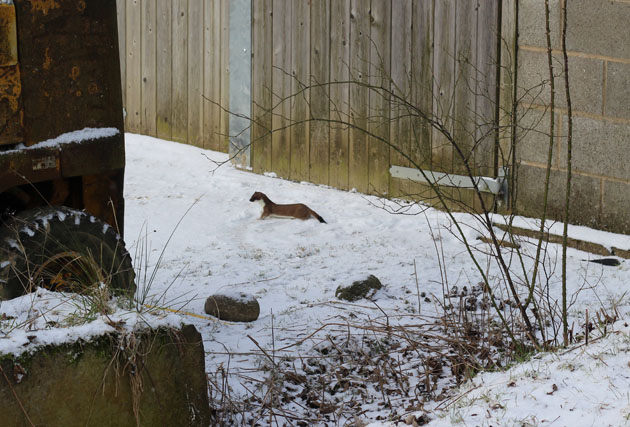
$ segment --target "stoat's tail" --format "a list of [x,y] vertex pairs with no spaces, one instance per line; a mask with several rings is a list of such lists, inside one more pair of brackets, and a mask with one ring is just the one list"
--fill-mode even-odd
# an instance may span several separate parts
[[312,215],[317,219],[318,219],[320,223],[326,223],[326,222],[320,215],[315,212],[311,210]]

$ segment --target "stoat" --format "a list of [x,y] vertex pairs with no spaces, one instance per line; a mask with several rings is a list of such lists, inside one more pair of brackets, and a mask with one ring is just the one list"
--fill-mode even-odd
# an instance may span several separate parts
[[260,192],[256,192],[250,197],[250,202],[255,202],[257,201],[263,204],[263,210],[260,219],[263,219],[269,216],[295,218],[305,220],[314,217],[322,223],[327,223],[324,219],[314,211],[304,204],[275,204],[264,194]]

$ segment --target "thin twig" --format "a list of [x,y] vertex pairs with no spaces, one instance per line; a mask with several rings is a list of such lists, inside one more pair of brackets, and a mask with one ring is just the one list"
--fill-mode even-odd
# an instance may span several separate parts
[[7,384],[11,390],[11,391],[14,396],[16,401],[20,407],[23,413],[29,424],[33,427],[34,427],[34,424],[30,418],[27,412],[17,394],[7,376],[1,365],[0,367],[0,371],[5,379]]

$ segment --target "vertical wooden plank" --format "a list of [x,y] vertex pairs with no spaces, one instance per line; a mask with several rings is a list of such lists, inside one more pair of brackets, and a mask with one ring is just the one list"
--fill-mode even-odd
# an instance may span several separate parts
[[350,62],[350,0],[331,0],[330,35],[330,116],[331,121],[330,130],[330,140],[329,185],[341,189],[348,189],[349,165],[349,128],[342,123],[348,123],[350,119],[350,86],[347,82],[350,78],[349,66]]
[[271,114],[272,104],[272,70],[271,66],[272,52],[272,0],[260,0],[252,2],[253,10],[252,49],[253,53],[252,70],[252,116],[254,120],[251,137],[252,142],[251,151],[251,158],[253,170],[258,173],[272,171],[271,140],[272,118]]
[[290,174],[291,144],[290,120],[291,114],[291,102],[287,97],[291,94],[292,86],[292,79],[290,74],[291,66],[291,51],[292,39],[291,23],[293,2],[289,2],[282,0],[273,0],[273,51],[272,90],[273,94],[272,102],[275,107],[272,120],[273,131],[272,138],[272,161],[273,171],[280,177],[288,178]]
[[[434,72],[433,68],[434,56],[434,10],[433,1],[413,1],[412,10],[412,26],[413,30],[412,45],[412,81],[411,94],[412,104],[418,109],[412,121],[412,137],[410,151],[410,157],[414,164],[424,169],[430,169],[432,164],[432,128],[428,122],[420,117],[424,114],[429,117],[433,116],[434,84]],[[429,202],[434,201],[435,194],[430,191],[430,187],[426,184],[414,183],[408,181],[406,187],[407,193],[415,198],[423,199]]]
[[[411,95],[411,80],[412,64],[411,60],[412,48],[412,0],[393,0],[392,5],[392,18],[391,65],[392,91],[393,95],[390,105],[390,141],[392,145],[390,149],[390,161],[392,165],[409,167],[410,163],[402,154],[409,155],[411,148],[411,120],[409,116],[412,112],[406,102],[412,102]],[[394,178],[390,178],[389,197],[401,197],[406,196],[406,181]]]
[[[434,71],[433,67],[434,57],[434,27],[433,23],[434,17],[434,9],[432,1],[413,1],[412,20],[413,35],[412,40],[412,101],[421,113],[431,117],[433,111]],[[415,163],[428,169],[431,165],[432,145],[432,129],[426,121],[418,118],[413,123],[412,157]]]
[[211,113],[213,104],[211,103],[212,97],[211,89],[213,76],[211,75],[212,71],[213,36],[212,29],[213,4],[212,0],[203,0],[203,79],[202,94],[203,98],[202,107],[202,139],[204,148],[211,149],[212,134],[211,121]]
[[[456,2],[449,0],[435,0],[434,35],[434,95],[433,116],[438,119],[449,133],[453,133],[453,110],[455,75],[455,39],[456,33],[455,22]],[[431,169],[442,172],[451,172],[452,166],[452,147],[447,138],[440,132],[433,128],[432,149],[432,162]]]
[[[456,145],[452,147],[452,173],[466,175],[468,170],[466,166],[472,168],[472,173],[476,174],[474,167],[474,151],[477,122],[475,108],[477,77],[475,69],[477,61],[477,22],[478,0],[456,0],[455,25],[456,30],[455,43],[455,79],[453,109],[453,134]],[[469,211],[473,209],[474,201],[474,191],[454,188],[451,193],[459,206],[459,210]]]
[[126,109],[126,61],[127,57],[126,52],[126,4],[127,0],[117,0],[117,21],[118,33],[119,51],[121,74],[121,82],[123,105]]
[[291,13],[292,17],[291,36],[292,40],[291,45],[291,94],[299,94],[291,98],[291,140],[290,179],[297,181],[309,180],[309,146],[310,124],[306,121],[309,117],[310,90],[306,89],[309,83],[310,69],[310,0],[293,0]]
[[[512,107],[515,99],[514,94],[516,75],[517,13],[518,0],[506,0],[501,3],[500,15],[501,23],[501,30],[500,34],[501,42],[500,58],[501,68],[499,85],[501,89],[500,94],[500,124],[499,142],[497,163],[499,167],[509,166],[513,172],[514,165],[513,128],[512,116],[514,112]],[[516,185],[515,180],[515,174],[511,172],[509,185],[510,205],[505,209],[511,209],[515,201],[514,197]]]
[[156,130],[157,137],[169,140],[172,139],[171,127],[172,119],[172,111],[171,107],[172,93],[172,1],[159,1],[157,3],[157,53],[156,62],[157,66],[156,79],[156,91],[157,95],[156,104],[156,113],[157,117]]
[[222,150],[221,137],[221,108],[218,104],[221,98],[221,0],[204,0],[204,96],[203,121],[204,147],[213,150],[218,151]]
[[126,107],[126,131],[141,133],[141,81],[142,77],[141,66],[141,6],[141,0],[129,0],[126,5],[126,31],[125,29],[127,58],[126,69],[126,96],[127,100]]
[[[311,84],[315,86],[310,93],[310,100],[311,114],[315,121],[311,122],[310,131],[310,181],[315,183],[328,185],[329,158],[330,154],[329,130],[330,126],[328,122],[330,103],[329,92],[331,88],[330,83],[330,45],[331,39],[330,18],[330,0],[313,0],[311,4],[311,37],[310,56]],[[317,87],[321,84],[325,85]]]
[[499,166],[509,166],[512,162],[511,154],[513,151],[512,142],[513,132],[511,120],[511,116],[513,112],[514,92],[516,85],[516,54],[517,32],[517,0],[505,0],[501,7],[501,30],[500,34],[501,40],[500,63],[501,61],[500,86],[500,111],[499,115],[501,118],[500,126],[502,130],[500,134],[500,155],[498,160]]
[[369,91],[367,87],[369,82],[370,60],[370,0],[351,0],[350,25],[350,79],[352,83],[350,89],[350,121],[351,125],[349,147],[349,187],[364,193],[368,193],[368,139],[366,131],[369,125],[368,121]]
[[[435,0],[434,25],[434,88],[433,117],[440,122],[444,129],[452,136],[454,128],[453,117],[453,107],[455,88],[455,52],[456,29],[455,25],[456,9],[456,1],[448,0]],[[441,172],[452,172],[453,160],[453,148],[447,136],[442,132],[433,127],[432,132],[432,157],[430,169]],[[434,200],[440,208],[456,208],[452,202],[454,191],[452,187],[440,187],[441,201]]]
[[172,23],[172,135],[172,139],[179,142],[187,142],[188,130],[188,104],[187,100],[188,92],[188,74],[187,70],[188,62],[188,0],[173,0],[172,7],[173,22]]
[[156,74],[157,70],[156,63],[157,36],[156,32],[157,18],[157,11],[156,0],[142,0],[142,82],[141,80],[142,110],[141,118],[142,124],[142,133],[146,135],[156,136],[156,119],[157,115],[156,104]]
[[387,195],[389,188],[389,169],[390,163],[389,150],[390,98],[387,92],[390,88],[391,64],[391,0],[372,0],[370,11],[370,55],[369,82],[371,86],[384,88],[386,90],[371,90],[369,98],[369,131],[374,137],[368,138],[368,192],[380,195]]
[[497,105],[499,101],[497,97],[497,74],[499,56],[497,50],[497,42],[501,30],[497,28],[499,7],[498,2],[480,1],[478,11],[477,46],[477,79],[476,114],[480,123],[476,136],[478,142],[475,151],[475,163],[479,174],[485,176],[495,176],[494,166],[495,162],[495,131],[497,124]]
[[475,69],[477,62],[477,12],[478,0],[458,0],[456,7],[455,25],[456,29],[455,74],[455,80],[453,110],[453,133],[458,149],[453,149],[453,173],[465,174],[466,170],[464,166],[467,162],[474,166],[471,155],[473,148],[476,133],[475,106],[475,99],[477,76]]
[[187,124],[187,143],[201,148],[203,145],[203,122],[202,118],[203,104],[202,90],[203,86],[203,39],[204,33],[203,28],[203,2],[199,0],[193,0],[188,2],[188,60],[187,71],[188,75],[187,100],[188,107]]
[[221,28],[221,39],[219,51],[221,55],[221,75],[220,104],[223,108],[220,111],[220,151],[228,152],[229,146],[229,67],[229,24],[230,0],[221,0],[220,22]]

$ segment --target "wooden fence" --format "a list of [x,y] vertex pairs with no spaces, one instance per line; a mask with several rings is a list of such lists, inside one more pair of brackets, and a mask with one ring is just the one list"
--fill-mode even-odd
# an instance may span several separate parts
[[390,177],[389,165],[407,166],[410,162],[397,149],[423,167],[448,172],[463,172],[463,161],[454,153],[452,145],[418,118],[418,109],[441,121],[460,143],[465,155],[470,155],[480,174],[495,174],[496,138],[492,131],[496,117],[498,56],[497,52],[500,20],[499,1],[443,0],[258,0],[253,3],[252,46],[253,50],[252,75],[253,117],[251,164],[256,172],[272,171],[283,177],[325,184],[344,189],[355,188],[362,192],[397,195],[409,190],[402,181]]
[[[253,0],[251,4],[251,74],[252,122],[249,164],[257,172],[274,172],[281,177],[330,185],[337,188],[397,196],[414,190],[407,182],[390,177],[389,165],[408,166],[411,160],[424,168],[455,173],[463,172],[463,163],[447,140],[418,117],[418,110],[440,120],[459,142],[463,153],[473,159],[477,174],[496,175],[498,144],[493,130],[497,119],[499,46],[501,2],[497,0]],[[228,108],[229,0],[118,0],[123,74],[127,130],[227,152],[228,115],[206,97]]]
[[227,106],[228,92],[228,22],[229,0],[117,0],[122,79],[126,114],[125,122],[126,130],[221,151],[227,151],[228,116],[217,105],[205,100],[210,99]]

